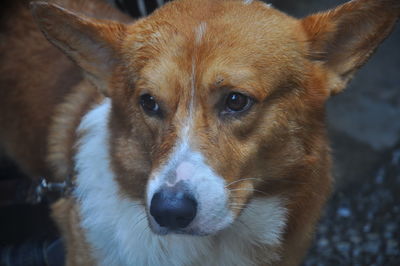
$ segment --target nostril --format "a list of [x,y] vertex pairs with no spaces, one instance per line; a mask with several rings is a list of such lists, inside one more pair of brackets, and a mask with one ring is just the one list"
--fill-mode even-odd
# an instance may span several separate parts
[[154,219],[156,220],[159,225],[163,227],[166,226],[164,222],[162,217],[160,215],[156,215],[154,216],[153,214]]
[[179,228],[183,228],[190,224],[190,223],[193,219],[195,217],[185,217],[179,216],[181,217],[177,217],[176,220],[177,225]]
[[160,226],[165,226],[165,224],[162,213],[164,212],[162,208],[162,200],[161,193],[155,193],[153,197],[151,203],[150,209],[150,213],[156,221]]
[[154,218],[157,223],[161,226],[171,228],[169,229],[185,228],[192,222],[196,215],[197,209],[197,202],[189,195],[185,193],[177,193],[173,190],[164,189],[159,192],[155,193],[152,199],[150,209],[150,213]]

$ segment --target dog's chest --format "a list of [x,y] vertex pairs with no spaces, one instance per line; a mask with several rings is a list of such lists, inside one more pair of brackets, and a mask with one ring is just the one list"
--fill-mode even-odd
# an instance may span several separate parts
[[[103,215],[94,218],[94,214],[90,216],[84,216],[81,225],[86,233],[86,237],[89,243],[94,249],[95,260],[101,265],[202,265],[258,265],[258,262],[269,263],[279,259],[279,255],[276,251],[280,244],[279,237],[281,231],[279,221],[264,228],[248,228],[241,220],[216,236],[202,237],[195,236],[177,235],[158,236],[151,232],[148,226],[144,210],[135,207],[137,213],[131,216],[134,208],[123,213],[119,213],[120,218],[113,221],[107,221]],[[122,208],[129,208],[130,202],[120,203]],[[112,218],[113,214],[104,214]],[[82,214],[89,214],[83,210]],[[277,216],[285,214],[281,212]]]

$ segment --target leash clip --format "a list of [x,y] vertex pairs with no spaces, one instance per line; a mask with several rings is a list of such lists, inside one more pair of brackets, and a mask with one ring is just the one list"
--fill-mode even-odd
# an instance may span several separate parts
[[33,194],[30,198],[30,202],[33,204],[38,204],[42,202],[45,198],[58,198],[68,196],[72,191],[72,183],[67,181],[59,182],[49,182],[43,177],[41,178],[40,178],[39,182],[34,189]]

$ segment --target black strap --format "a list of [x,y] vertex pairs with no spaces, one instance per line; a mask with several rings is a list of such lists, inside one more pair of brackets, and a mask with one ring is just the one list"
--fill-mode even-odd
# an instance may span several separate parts
[[65,265],[65,256],[64,247],[61,239],[57,239],[52,241],[44,240],[46,241],[28,241],[19,245],[2,247],[0,250],[0,265],[3,266],[61,266]]
[[32,190],[33,182],[31,179],[23,178],[18,178],[14,179],[8,179],[0,181],[0,207],[2,207],[17,204],[22,204],[27,203],[27,199],[30,192]]

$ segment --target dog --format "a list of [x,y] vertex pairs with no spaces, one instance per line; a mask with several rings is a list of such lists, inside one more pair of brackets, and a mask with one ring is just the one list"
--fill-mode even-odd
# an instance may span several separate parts
[[17,2],[13,13],[3,18],[1,51],[0,146],[2,153],[16,161],[22,169],[32,177],[47,176],[53,181],[71,180],[72,193],[53,204],[53,216],[62,234],[66,248],[67,265],[299,265],[311,241],[314,229],[332,187],[330,151],[325,126],[325,102],[333,95],[342,91],[357,71],[392,30],[400,14],[400,3],[396,0],[354,0],[330,10],[299,19],[291,17],[262,2],[247,0],[174,0],[147,17],[133,21],[101,1],[58,0],[48,1]]

